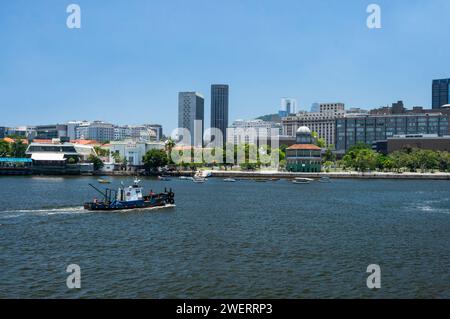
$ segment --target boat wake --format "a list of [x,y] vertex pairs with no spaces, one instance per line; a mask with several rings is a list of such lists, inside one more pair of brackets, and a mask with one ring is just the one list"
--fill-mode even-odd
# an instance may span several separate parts
[[77,206],[75,207],[67,207],[40,209],[32,209],[12,210],[0,211],[0,218],[13,218],[27,215],[42,216],[60,215],[63,214],[68,215],[73,214],[77,214],[88,213],[88,211],[85,211],[82,206]]

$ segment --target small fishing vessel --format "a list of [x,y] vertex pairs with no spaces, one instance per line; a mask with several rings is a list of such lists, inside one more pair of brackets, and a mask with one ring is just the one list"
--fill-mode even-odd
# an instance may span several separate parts
[[109,184],[112,182],[109,180],[100,178],[96,180],[98,181],[98,182],[102,184]]
[[315,180],[308,178],[298,178],[300,177],[296,178],[292,181],[292,183],[297,184],[308,184],[312,182],[313,181]]
[[97,211],[123,210],[144,208],[167,207],[173,207],[174,203],[174,193],[171,188],[170,190],[165,189],[164,192],[157,194],[150,191],[148,195],[144,195],[143,188],[139,186],[140,180],[135,179],[133,185],[126,187],[119,187],[118,190],[106,189],[103,192],[91,184],[88,184],[104,197],[102,200],[95,199],[91,202],[84,203],[84,210]]
[[236,179],[230,178],[226,178],[222,181],[227,182],[236,182]]

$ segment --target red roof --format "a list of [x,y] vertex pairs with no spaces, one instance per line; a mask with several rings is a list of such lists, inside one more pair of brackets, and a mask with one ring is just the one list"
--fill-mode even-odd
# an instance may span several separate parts
[[100,145],[102,144],[94,140],[71,140],[70,142],[74,144],[87,145]]
[[[14,143],[18,140],[16,139],[14,139],[6,137],[7,138],[5,138],[2,140],[8,143]],[[21,140],[23,144],[28,144],[28,140],[24,139],[18,139]]]
[[315,145],[311,144],[295,144],[286,149],[291,150],[321,150],[321,148]]

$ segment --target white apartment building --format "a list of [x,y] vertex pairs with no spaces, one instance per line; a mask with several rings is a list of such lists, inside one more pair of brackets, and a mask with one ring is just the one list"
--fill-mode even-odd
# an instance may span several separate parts
[[165,145],[163,142],[148,142],[129,140],[123,141],[111,141],[109,147],[111,154],[115,153],[119,154],[121,158],[126,159],[127,165],[134,166],[139,166],[143,165],[142,160],[144,156],[149,150],[156,149],[164,149]]
[[94,121],[92,122],[84,122],[76,127],[75,132],[76,139],[95,140],[99,142],[103,142],[110,141],[114,139],[114,125],[100,121]]
[[281,124],[277,123],[260,120],[237,120],[233,122],[232,126],[228,128],[227,133],[227,142],[237,145],[240,144],[258,144],[258,140],[271,137],[280,135],[281,131]]
[[305,126],[309,128],[312,132],[316,132],[320,138],[324,139],[327,145],[331,145],[335,143],[335,137],[336,119],[345,116],[345,105],[342,103],[324,103],[320,105],[319,112],[300,112],[293,116],[289,116],[282,119],[282,135],[295,136],[296,133],[299,127]]

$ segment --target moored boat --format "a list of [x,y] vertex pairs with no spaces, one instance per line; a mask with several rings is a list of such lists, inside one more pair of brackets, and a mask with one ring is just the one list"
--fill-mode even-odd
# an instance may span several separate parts
[[102,184],[107,184],[111,183],[111,181],[106,179],[98,178],[100,179],[97,179],[98,182]]
[[227,182],[236,182],[236,179],[232,178],[226,178],[222,181]]
[[143,188],[139,186],[140,180],[135,179],[134,184],[127,187],[119,187],[117,191],[112,189],[105,189],[103,192],[91,184],[88,184],[104,197],[102,200],[95,199],[91,202],[84,203],[84,210],[97,211],[124,210],[131,209],[165,207],[173,207],[174,203],[174,194],[171,188],[170,190],[165,189],[164,192],[156,194],[150,191],[148,195],[144,195]]
[[292,183],[297,184],[308,184],[312,182],[313,181],[315,180],[308,178],[300,178],[299,177],[295,178],[292,182]]

